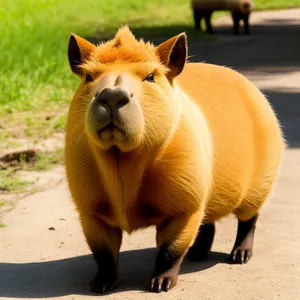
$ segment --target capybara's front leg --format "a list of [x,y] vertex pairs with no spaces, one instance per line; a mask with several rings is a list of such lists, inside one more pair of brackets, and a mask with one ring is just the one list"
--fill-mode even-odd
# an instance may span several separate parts
[[98,266],[98,271],[95,277],[90,283],[90,288],[91,292],[104,294],[107,291],[113,287],[117,280],[119,252],[122,239],[122,231],[118,228],[113,228],[98,218],[93,214],[81,216],[81,220],[85,236],[88,244],[93,254]]
[[232,14],[232,18],[234,23],[233,30],[234,35],[238,35],[239,33],[239,25],[241,17],[241,14],[237,12],[233,12]]
[[164,222],[157,227],[157,252],[155,268],[154,272],[152,276],[150,290],[156,292],[167,291],[175,286],[182,261],[184,255],[195,239],[200,222],[200,213],[198,212],[190,216],[183,215]]
[[195,29],[200,30],[201,30],[201,22],[203,15],[201,11],[197,10],[194,9],[193,12],[194,23]]

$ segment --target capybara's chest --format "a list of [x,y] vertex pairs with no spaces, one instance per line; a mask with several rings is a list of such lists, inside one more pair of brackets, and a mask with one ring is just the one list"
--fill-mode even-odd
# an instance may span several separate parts
[[[178,185],[178,181],[183,180],[180,176],[186,177],[185,173],[178,171],[175,164],[173,172],[163,172],[161,169],[160,172],[147,172],[143,179],[139,189],[135,191],[134,187],[123,182],[116,189],[123,192],[113,195],[112,193],[104,199],[99,199],[97,205],[92,209],[96,211],[99,217],[112,226],[117,226],[128,232],[141,228],[159,224],[167,219],[171,219],[180,214],[187,214],[191,213],[200,205],[197,197],[201,192],[200,174],[196,173],[190,176],[189,180],[195,184],[194,189],[191,189],[189,185]],[[126,175],[130,178],[130,173]],[[199,183],[195,182],[199,179]]]
[[165,209],[161,206],[153,201],[146,201],[148,199],[138,198],[124,206],[119,203],[118,204],[106,201],[102,201],[98,203],[95,207],[95,212],[99,218],[112,226],[118,227],[130,233],[137,229],[159,224],[167,217],[171,217],[171,212]]

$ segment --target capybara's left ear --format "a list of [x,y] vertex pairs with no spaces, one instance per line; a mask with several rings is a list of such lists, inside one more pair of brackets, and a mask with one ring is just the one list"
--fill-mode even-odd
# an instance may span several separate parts
[[163,64],[169,68],[169,72],[167,74],[168,79],[171,80],[175,77],[179,75],[182,71],[186,62],[187,56],[187,38],[185,32],[173,37],[159,45],[156,49],[156,52],[160,59]]
[[69,42],[68,51],[68,53],[69,63],[72,70],[76,75],[81,76],[82,72],[79,66],[86,61],[89,57],[91,53],[96,47],[96,46],[84,39],[74,34],[71,34]]

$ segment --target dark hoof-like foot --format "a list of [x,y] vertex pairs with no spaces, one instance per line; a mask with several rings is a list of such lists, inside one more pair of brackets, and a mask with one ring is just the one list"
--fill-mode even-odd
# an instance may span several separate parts
[[116,276],[109,278],[108,277],[98,273],[93,279],[90,283],[90,290],[92,293],[101,294],[103,295],[104,294],[110,290],[112,289],[116,282]]
[[151,279],[150,291],[154,292],[159,293],[162,291],[164,291],[166,292],[173,288],[176,284],[178,275],[171,272],[167,272]]
[[243,221],[239,220],[238,225],[237,237],[236,238],[235,244],[232,251],[230,255],[230,259],[232,263],[239,264],[245,264],[248,262],[252,255],[253,243],[255,228],[256,220],[257,222],[258,215],[256,215],[250,219],[246,221]]
[[245,249],[241,247],[236,248],[238,249],[233,250],[230,256],[230,261],[235,264],[246,264],[250,259],[252,255],[252,249]]

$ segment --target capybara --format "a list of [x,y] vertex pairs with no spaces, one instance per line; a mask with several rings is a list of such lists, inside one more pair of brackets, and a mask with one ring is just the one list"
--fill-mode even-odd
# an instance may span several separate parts
[[136,230],[155,225],[157,232],[157,253],[155,266],[150,283],[150,289],[155,292],[166,291],[175,286],[184,254],[191,260],[199,260],[205,258],[210,250],[213,241],[216,221],[231,213],[238,218],[238,233],[231,255],[232,263],[245,263],[251,258],[255,225],[260,208],[267,198],[278,174],[284,143],[280,126],[272,109],[265,97],[254,85],[234,70],[220,66],[203,63],[187,63],[187,40],[185,32],[173,37],[157,46],[134,37],[128,27],[124,25],[111,40],[95,45],[74,34],[70,37],[68,55],[72,71],[80,77],[81,82],[71,103],[68,116],[66,138],[66,171],[71,194],[78,210],[84,234],[98,266],[98,273],[90,284],[92,292],[103,293],[112,288],[117,280],[119,254],[123,231],[131,234]]
[[211,23],[211,16],[214,11],[220,11],[224,10],[232,12],[231,13],[234,24],[233,28],[233,32],[236,36],[239,32],[239,24],[242,19],[244,23],[245,34],[250,34],[249,23],[249,18],[250,14],[254,7],[253,0],[192,0],[192,6],[195,28],[201,30],[201,21],[204,17],[206,26],[206,32],[211,34],[214,33]]

